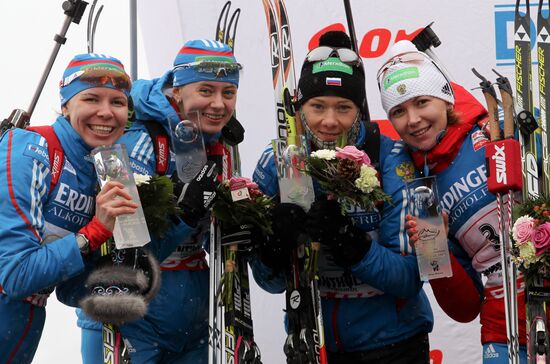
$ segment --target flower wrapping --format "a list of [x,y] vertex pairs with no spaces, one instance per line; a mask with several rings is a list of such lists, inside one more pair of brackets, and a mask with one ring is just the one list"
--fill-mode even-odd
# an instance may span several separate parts
[[373,210],[377,204],[385,202],[391,203],[391,197],[382,191],[376,170],[371,164],[370,159],[366,153],[358,149],[354,146],[347,146],[343,148],[337,147],[335,151],[326,149],[314,151],[305,160],[306,167],[305,172],[317,180],[322,189],[328,194],[339,200],[344,211],[353,206],[359,206],[366,210]]
[[520,215],[516,219],[511,231],[512,247],[511,251],[513,260],[524,274],[528,282],[537,277],[542,277],[546,279],[550,279],[550,201],[545,197],[540,197],[534,200],[530,200],[520,205],[515,208],[515,214]]
[[167,231],[170,226],[172,221],[171,216],[177,215],[181,212],[177,204],[177,199],[173,192],[173,182],[168,176],[153,176],[138,174],[134,174],[134,178],[141,202],[148,229],[151,234],[158,237],[163,237],[163,234]]
[[[214,216],[224,223],[230,225],[240,225],[251,224],[259,228],[263,235],[267,235],[272,234],[271,223],[271,211],[274,206],[272,199],[261,192],[257,184],[245,177],[232,177],[231,179],[221,182],[218,188],[218,197],[213,206],[213,211]],[[235,188],[247,190],[249,198],[246,198],[234,201],[231,192]]]

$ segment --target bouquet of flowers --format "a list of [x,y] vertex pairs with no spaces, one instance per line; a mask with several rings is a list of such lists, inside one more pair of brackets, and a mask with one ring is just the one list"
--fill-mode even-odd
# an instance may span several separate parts
[[271,198],[263,194],[259,189],[258,185],[247,178],[243,177],[233,177],[221,183],[218,188],[218,198],[213,207],[213,212],[214,216],[223,222],[232,225],[237,225],[252,224],[259,228],[264,235],[272,234],[270,214],[274,204]]
[[173,192],[173,182],[168,176],[153,176],[138,174],[134,174],[134,178],[140,198],[148,229],[151,234],[157,236],[162,236],[164,232],[168,229],[171,223],[171,216],[175,215],[181,212],[177,204],[177,199]]
[[524,274],[527,281],[531,281],[536,276],[541,276],[547,279],[550,279],[550,200],[545,197],[540,197],[534,200],[530,200],[516,207],[516,213],[520,215],[516,220],[512,228],[511,234],[512,240],[512,247],[511,251],[513,260]]
[[370,159],[366,153],[358,149],[354,146],[348,146],[334,150],[324,149],[312,152],[305,160],[306,166],[306,173],[315,178],[319,183],[322,189],[340,201],[343,210],[355,205],[359,206],[366,210],[372,210],[378,203],[387,202],[391,202],[391,198],[381,189],[376,169],[371,164]]

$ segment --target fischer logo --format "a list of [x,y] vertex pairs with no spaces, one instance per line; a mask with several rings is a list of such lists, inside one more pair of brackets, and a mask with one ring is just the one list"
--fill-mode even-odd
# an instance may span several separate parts
[[104,358],[103,363],[111,364],[115,364],[114,349],[115,351],[115,333],[112,326],[107,324],[103,326],[103,348]]
[[489,344],[487,348],[484,351],[484,359],[488,359],[497,358],[499,357],[499,353],[495,350],[493,344]]
[[495,153],[492,157],[495,162],[496,172],[496,181],[499,183],[506,184],[507,182],[506,165],[505,146],[499,147],[498,145],[494,145]]
[[225,363],[230,364],[234,364],[235,362],[235,357],[234,353],[235,345],[235,337],[233,333],[226,330],[225,333],[225,355],[226,359]]
[[529,196],[535,197],[539,197],[538,176],[538,168],[535,156],[531,153],[527,153],[526,157],[526,164],[527,182],[528,192]]

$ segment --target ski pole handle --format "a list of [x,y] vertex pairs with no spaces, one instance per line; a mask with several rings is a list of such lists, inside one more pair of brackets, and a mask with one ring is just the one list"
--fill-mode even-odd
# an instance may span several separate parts
[[504,113],[504,139],[514,138],[514,108],[513,93],[511,85],[509,80],[505,77],[493,69],[493,72],[498,75],[497,82],[501,97],[502,101],[502,105]]
[[[35,108],[39,98],[53,65],[62,44],[66,43],[66,34],[70,24],[73,22],[77,24],[79,23],[88,3],[81,0],[68,0],[63,3],[62,7],[66,16],[60,34],[54,35],[54,40],[56,43],[41,77],[37,88],[29,106],[27,112],[30,118]],[[27,127],[28,123],[23,126]]]
[[498,117],[498,105],[497,100],[496,93],[490,81],[489,81],[475,70],[475,68],[472,68],[472,72],[479,78],[481,79],[480,86],[486,101],[489,118],[490,132],[491,141],[498,141],[500,138],[500,129]]

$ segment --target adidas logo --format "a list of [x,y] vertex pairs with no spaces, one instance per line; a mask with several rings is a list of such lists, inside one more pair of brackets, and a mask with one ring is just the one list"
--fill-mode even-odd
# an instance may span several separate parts
[[492,344],[488,344],[490,345],[484,350],[484,359],[498,358],[499,357],[499,353],[495,350]]
[[216,196],[216,192],[214,191],[204,191],[203,194],[204,207],[207,208],[210,206],[213,200]]
[[452,91],[450,86],[449,83],[444,83],[446,84],[442,87],[441,92],[448,95],[452,95]]

